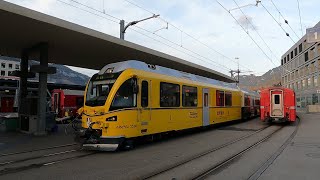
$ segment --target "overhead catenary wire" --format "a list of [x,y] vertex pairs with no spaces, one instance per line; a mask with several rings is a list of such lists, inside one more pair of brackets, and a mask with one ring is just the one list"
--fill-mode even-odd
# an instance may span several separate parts
[[[161,20],[167,23],[171,26],[179,31],[189,37],[193,40],[204,46],[212,51],[213,51],[221,56],[234,63],[238,64],[238,62],[227,56],[223,54],[217,50],[211,47],[205,43],[201,41],[197,38],[186,32],[172,23],[169,22],[161,17],[157,17]],[[145,11],[151,14],[155,14],[155,13],[139,5],[138,4],[128,0],[123,0],[125,1],[132,5]],[[240,66],[248,70],[250,70],[249,68],[241,64],[240,65]],[[182,46],[182,45],[183,44],[179,45]]]
[[[275,67],[278,67],[273,61],[264,51],[261,47],[253,38],[245,29],[240,23],[234,16],[231,12],[226,9],[218,0],[214,0],[226,11],[227,11],[227,14],[228,12],[231,16],[243,30],[250,38],[260,50],[267,58]],[[290,73],[294,71],[290,71],[284,68],[284,66],[280,66],[283,70]]]
[[279,26],[284,32],[286,35],[287,36],[290,38],[293,43],[295,43],[295,42],[289,34],[289,33],[286,32],[286,31],[281,25],[269,11],[263,4],[264,3],[260,2],[261,5],[272,18]]
[[230,15],[245,32],[254,43],[267,58],[273,65],[277,67],[273,61],[266,53],[261,47],[254,39],[246,30],[241,24],[230,11],[229,11],[217,0],[215,0],[226,12],[230,14]]
[[237,6],[246,19],[252,27],[252,28],[258,35],[263,42],[271,53],[275,58],[278,58],[277,54],[276,56],[275,54],[271,49],[269,45],[268,45],[264,39],[256,29],[252,22],[249,20],[247,16],[240,7],[236,1],[237,0],[233,0],[234,2]]
[[[181,48],[199,56],[202,58],[208,60],[206,61],[205,61],[190,55],[190,54],[183,51],[178,51],[192,57],[210,64],[216,67],[217,67],[216,65],[220,66],[221,67],[229,71],[231,69],[229,68],[201,55],[200,54],[189,49],[181,46],[166,38],[138,26],[134,26],[136,27],[147,32],[157,36],[163,39],[180,47]],[[116,21],[106,17],[87,10],[74,5],[66,2],[62,0],[56,0],[58,1],[65,4],[81,10],[102,18],[113,22],[118,24],[120,23]],[[78,2],[74,0],[69,0],[76,3],[82,6],[92,10],[103,14],[118,20],[122,20],[120,18],[116,17],[98,10],[94,8],[84,4]],[[151,36],[148,36],[144,34],[144,36],[149,37]],[[161,43],[163,44],[167,45],[169,44]],[[173,48],[173,49],[177,50],[177,48]],[[138,32],[141,34],[143,34],[144,33]],[[213,63],[215,63],[217,65],[212,64]],[[170,47],[172,48],[172,46],[169,46]],[[153,40],[155,39],[153,38],[152,38]],[[211,62],[208,62],[209,61]]]
[[106,14],[107,16],[111,17],[120,21],[121,19],[106,13],[104,12],[106,11],[101,11],[85,4],[79,2],[75,0],[68,0],[70,1],[85,7],[94,11],[96,11],[100,13]]
[[273,1],[274,0],[270,0],[273,5],[277,11],[278,11],[280,15],[283,19],[285,22],[290,28],[298,39],[300,39],[296,32],[294,30],[289,23],[287,19],[285,19],[285,18],[280,11]]
[[297,0],[298,9],[300,21],[301,31],[301,35],[303,36],[302,22],[301,17],[301,13],[299,0]]
[[226,66],[211,60],[208,58],[200,54],[189,49],[182,46],[179,46],[181,45],[177,43],[157,34],[154,34],[153,32],[138,26],[134,26],[136,27],[151,34],[153,34],[158,37],[167,41],[179,47],[192,53],[198,55],[198,56],[208,60],[209,61],[210,61],[226,69],[227,70],[232,70]]
[[[108,18],[104,16],[102,16],[93,12],[87,10],[74,5],[66,2],[62,0],[57,0],[57,1],[66,5],[68,5],[72,7],[76,8],[91,14],[102,18],[115,23],[119,24],[119,22],[112,19]],[[106,15],[108,15],[107,13]]]
[[[145,34],[146,33],[143,33],[133,28],[136,28],[141,29],[137,26],[136,26],[131,29],[131,30],[142,35],[160,43],[169,47],[175,50],[185,54],[189,56],[199,60],[203,62],[208,63],[214,66],[215,66],[215,65],[209,62],[205,61],[202,59],[193,55],[180,50],[180,49],[177,48],[173,46],[163,42],[157,39]],[[225,70],[230,70],[229,68],[223,67],[227,69]]]

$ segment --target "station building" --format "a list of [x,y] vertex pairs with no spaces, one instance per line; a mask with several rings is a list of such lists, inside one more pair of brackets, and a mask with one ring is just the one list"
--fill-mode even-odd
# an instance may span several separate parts
[[[320,104],[320,42],[314,43],[307,43],[307,37],[305,34],[301,39],[290,48],[286,53],[282,55],[281,60],[282,73],[281,74],[281,82],[283,86],[289,88],[294,89],[296,96],[297,108],[306,108],[307,104],[308,105]],[[316,26],[320,26],[320,21]]]

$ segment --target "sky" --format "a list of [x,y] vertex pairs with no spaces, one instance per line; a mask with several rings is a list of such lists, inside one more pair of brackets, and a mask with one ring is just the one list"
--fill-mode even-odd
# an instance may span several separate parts
[[[146,18],[156,14],[161,16],[137,24],[128,28],[125,35],[125,40],[160,51],[229,75],[229,71],[237,69],[239,64],[240,69],[245,74],[261,75],[271,69],[280,65],[281,56],[296,42],[305,34],[307,28],[313,27],[319,20],[319,15],[317,7],[318,0],[263,0],[256,6],[256,0],[174,0],[60,0],[7,0],[7,1],[50,15],[111,35],[119,38],[119,22],[122,18],[126,23]],[[98,71],[68,66],[72,69],[90,76]],[[299,14],[298,3],[300,8],[301,22]],[[285,24],[284,18],[290,23]],[[285,36],[288,32],[290,37]]]

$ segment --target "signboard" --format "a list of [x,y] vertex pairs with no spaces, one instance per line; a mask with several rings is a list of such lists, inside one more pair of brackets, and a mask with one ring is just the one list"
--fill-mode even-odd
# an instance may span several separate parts
[[316,26],[318,27],[308,28],[306,31],[307,39],[307,43],[311,43],[320,42],[320,26]]

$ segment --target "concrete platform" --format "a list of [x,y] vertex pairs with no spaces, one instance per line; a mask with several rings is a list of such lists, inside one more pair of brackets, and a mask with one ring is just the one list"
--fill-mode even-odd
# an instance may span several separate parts
[[58,125],[58,132],[48,134],[48,135],[41,137],[37,137],[30,135],[18,132],[1,132],[0,135],[0,154],[3,154],[17,152],[26,151],[44,148],[61,145],[69,144],[74,143],[74,134],[73,136],[71,127],[68,127],[68,134],[65,134],[65,130],[66,124],[62,124]]
[[267,170],[261,175],[259,179],[288,179],[292,180],[297,179],[319,179],[320,175],[320,112],[315,114],[300,114],[301,119],[301,123],[298,131],[296,135],[292,141]]

